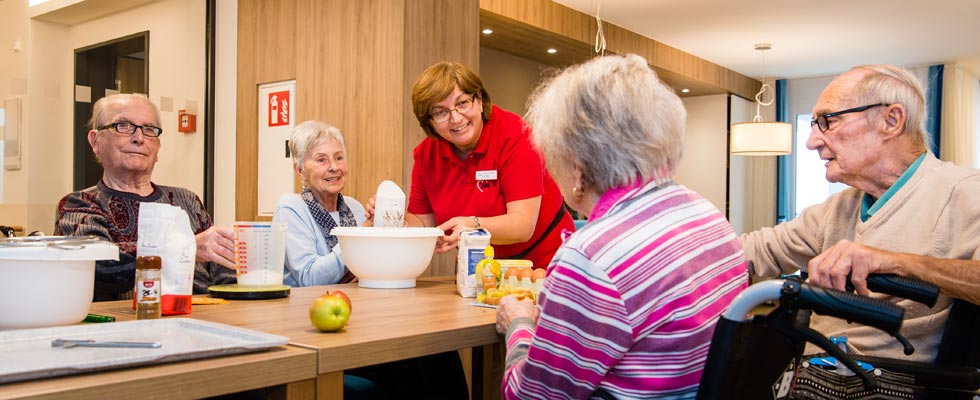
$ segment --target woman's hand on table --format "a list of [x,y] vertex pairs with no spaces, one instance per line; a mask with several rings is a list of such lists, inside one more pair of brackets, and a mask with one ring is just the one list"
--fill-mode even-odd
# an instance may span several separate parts
[[496,329],[499,334],[505,335],[513,321],[519,318],[529,318],[536,323],[538,316],[538,311],[533,301],[529,299],[518,300],[514,295],[509,295],[502,298],[498,306],[496,316]]

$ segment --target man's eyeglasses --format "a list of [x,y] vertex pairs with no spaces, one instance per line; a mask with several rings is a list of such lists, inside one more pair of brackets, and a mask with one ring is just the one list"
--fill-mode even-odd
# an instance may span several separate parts
[[887,106],[890,104],[882,103],[872,104],[839,111],[819,115],[810,121],[811,128],[815,123],[821,132],[826,132],[829,128],[829,123],[828,118],[830,118],[849,113],[862,112],[871,108],[881,106]]
[[134,134],[137,128],[141,129],[144,136],[153,137],[157,137],[161,135],[163,131],[162,128],[144,125],[137,125],[124,121],[122,122],[118,122],[106,125],[99,128],[100,130],[112,128],[118,133],[129,135]]
[[462,100],[456,103],[454,108],[448,109],[440,109],[430,113],[430,118],[437,123],[443,123],[450,119],[452,110],[461,114],[470,111],[474,103],[476,95],[472,94],[469,99]]

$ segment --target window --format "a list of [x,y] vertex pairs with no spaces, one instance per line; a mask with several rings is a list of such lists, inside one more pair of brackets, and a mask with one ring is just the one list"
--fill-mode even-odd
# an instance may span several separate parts
[[826,180],[826,172],[825,161],[821,160],[817,151],[806,149],[806,142],[811,130],[810,126],[811,114],[797,114],[796,125],[793,176],[794,196],[795,201],[791,202],[792,208],[791,212],[794,218],[799,215],[802,210],[809,206],[822,203],[830,196],[847,188],[847,185],[840,183],[831,183]]

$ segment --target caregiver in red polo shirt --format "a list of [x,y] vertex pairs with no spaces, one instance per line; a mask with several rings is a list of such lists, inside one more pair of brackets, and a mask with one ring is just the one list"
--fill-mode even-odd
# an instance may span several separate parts
[[558,187],[544,166],[543,160],[530,141],[530,128],[519,116],[493,105],[480,77],[468,67],[456,62],[441,62],[426,69],[415,81],[412,94],[413,110],[427,136],[414,150],[414,162],[406,221],[412,226],[435,226],[447,232],[436,244],[436,253],[448,251],[457,246],[460,231],[481,227],[489,231],[497,258],[531,259],[535,268],[546,268],[562,241],[561,231],[574,231],[574,223],[564,207]]

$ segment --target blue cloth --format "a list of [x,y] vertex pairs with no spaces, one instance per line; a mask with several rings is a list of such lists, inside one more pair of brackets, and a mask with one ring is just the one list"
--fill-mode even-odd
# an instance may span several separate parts
[[[285,222],[287,226],[286,241],[286,253],[284,271],[284,284],[294,287],[333,284],[339,282],[346,272],[339,247],[330,247],[319,225],[314,219],[306,204],[299,195],[290,193],[281,196],[273,220],[279,222]],[[354,216],[357,226],[362,225],[366,221],[364,207],[354,198],[345,195],[344,200]]]
[[865,222],[888,202],[894,194],[898,192],[915,173],[926,156],[924,152],[906,170],[879,199],[875,199],[867,193],[864,193],[862,198],[861,221]]

